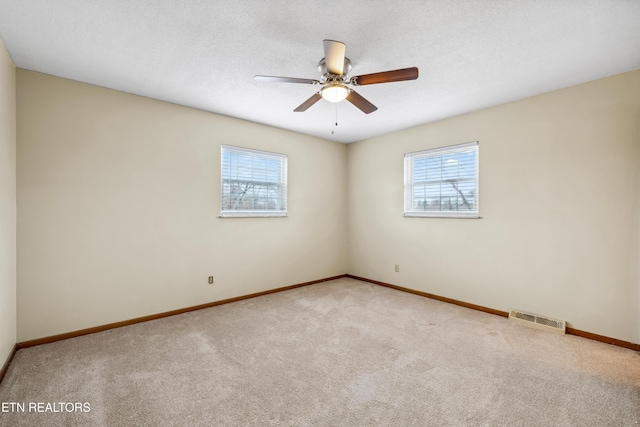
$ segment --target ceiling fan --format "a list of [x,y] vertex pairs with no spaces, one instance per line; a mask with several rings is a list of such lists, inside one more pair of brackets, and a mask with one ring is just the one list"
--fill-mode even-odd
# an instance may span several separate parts
[[345,99],[367,114],[377,110],[376,106],[371,103],[348,86],[357,86],[409,80],[414,80],[418,78],[418,68],[414,67],[349,77],[349,73],[352,67],[349,59],[345,57],[345,43],[325,39],[323,43],[325,57],[319,62],[318,69],[322,75],[320,80],[299,78],[257,75],[253,77],[258,81],[293,83],[317,85],[322,85],[321,89],[295,109],[294,112],[304,112],[322,98],[330,102],[336,103]]

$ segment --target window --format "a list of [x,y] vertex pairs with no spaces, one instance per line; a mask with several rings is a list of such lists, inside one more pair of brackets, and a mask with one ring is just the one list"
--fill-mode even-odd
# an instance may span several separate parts
[[252,217],[275,216],[287,216],[287,155],[223,145],[221,155],[221,217]]
[[478,141],[458,145],[405,154],[405,162],[404,167],[405,177],[404,216],[479,218],[478,203]]

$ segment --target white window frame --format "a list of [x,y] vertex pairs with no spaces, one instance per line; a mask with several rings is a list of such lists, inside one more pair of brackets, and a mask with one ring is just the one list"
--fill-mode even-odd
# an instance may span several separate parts
[[[404,216],[409,217],[459,218],[479,218],[479,144],[477,140],[471,142],[416,152],[408,153],[404,154]],[[445,155],[458,153],[471,150],[475,150],[475,176],[472,178],[458,178],[446,180],[432,181],[428,183],[436,183],[453,182],[457,183],[464,182],[475,181],[475,210],[447,210],[429,211],[416,209],[414,201],[414,188],[425,183],[413,183],[415,159],[431,158],[440,157]],[[458,187],[456,184],[455,188],[457,191]]]
[[[256,217],[284,217],[288,216],[287,207],[287,178],[288,158],[287,154],[276,153],[228,145],[221,145],[221,187],[220,202],[221,218]],[[272,187],[276,187],[276,208],[270,209],[261,208],[257,209],[244,207],[240,208],[236,204],[235,208],[229,207],[228,203],[232,193],[231,186],[234,185],[245,185],[245,192],[241,194],[240,199],[251,190],[255,191],[256,185],[261,185],[265,187],[264,191],[272,191]],[[229,167],[225,167],[225,152],[231,155],[244,155],[252,158],[252,166],[243,168],[246,176],[242,177],[238,176],[239,169],[236,164],[235,172],[230,162]],[[279,161],[277,181],[270,181],[264,174],[268,173],[263,167],[254,171],[253,164],[253,159],[265,161]],[[254,176],[255,173],[263,176]]]

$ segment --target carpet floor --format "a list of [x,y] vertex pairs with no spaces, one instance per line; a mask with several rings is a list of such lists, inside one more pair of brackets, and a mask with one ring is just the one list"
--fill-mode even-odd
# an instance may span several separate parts
[[[514,324],[505,318],[346,278],[322,283],[18,351],[0,387],[0,401],[9,412],[0,412],[0,426],[249,426],[253,425],[324,426],[640,426],[640,353],[574,336],[559,335]],[[67,412],[69,403],[86,404],[80,411]]]

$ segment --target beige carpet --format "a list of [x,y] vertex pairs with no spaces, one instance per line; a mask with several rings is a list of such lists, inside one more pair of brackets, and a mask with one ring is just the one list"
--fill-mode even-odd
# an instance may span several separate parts
[[640,355],[632,351],[573,336],[561,336],[516,325],[503,318],[350,279],[337,280],[18,351],[0,387],[0,402],[88,402],[91,412],[27,412],[0,413],[1,426],[68,425],[141,426],[291,425],[296,426],[640,426]]

